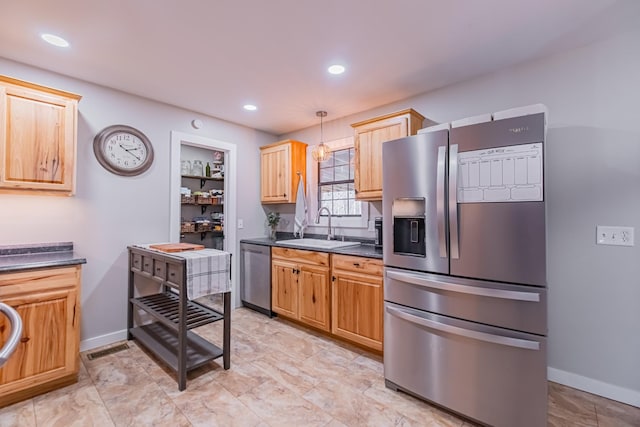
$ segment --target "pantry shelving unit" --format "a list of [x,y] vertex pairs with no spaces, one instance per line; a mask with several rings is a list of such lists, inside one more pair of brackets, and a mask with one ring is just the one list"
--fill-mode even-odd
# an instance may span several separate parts
[[[186,228],[181,225],[180,242],[187,243],[196,243],[203,244],[207,247],[222,250],[224,250],[224,234],[223,230],[195,227],[194,229]],[[216,200],[202,202],[193,198],[186,202],[182,197],[181,206],[181,217],[183,221],[191,222],[194,217],[205,216],[216,213],[224,214],[224,202]],[[194,192],[199,191],[224,190],[224,177],[210,177],[195,175],[181,175],[182,182],[182,186],[190,188]],[[212,227],[217,225],[214,221]]]

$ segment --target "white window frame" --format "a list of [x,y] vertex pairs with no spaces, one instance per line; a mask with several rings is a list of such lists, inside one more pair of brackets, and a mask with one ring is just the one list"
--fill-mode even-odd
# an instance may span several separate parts
[[[318,199],[318,166],[316,161],[314,161],[311,153],[315,146],[308,145],[307,150],[307,185],[308,217],[308,223],[310,227],[318,227],[327,228],[329,219],[325,216],[321,216],[319,225],[315,223],[316,215],[319,208]],[[342,229],[347,228],[368,229],[369,215],[369,203],[362,201],[361,216],[356,216],[344,217],[332,216],[332,225],[335,234],[335,226]],[[352,136],[325,142],[324,143],[330,147],[332,151],[335,151],[354,147],[354,137]]]

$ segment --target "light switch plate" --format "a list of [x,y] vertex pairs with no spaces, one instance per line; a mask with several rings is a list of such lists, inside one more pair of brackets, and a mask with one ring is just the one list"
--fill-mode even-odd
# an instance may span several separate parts
[[600,245],[632,246],[634,246],[634,227],[610,226],[597,226],[596,233],[596,243]]
[[237,221],[237,227],[238,229],[242,229],[244,228],[244,224],[243,219],[238,218]]

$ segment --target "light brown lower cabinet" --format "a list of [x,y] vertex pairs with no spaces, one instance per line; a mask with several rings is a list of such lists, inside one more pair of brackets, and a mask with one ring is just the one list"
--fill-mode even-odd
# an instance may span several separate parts
[[323,253],[296,249],[272,247],[272,310],[280,315],[331,333],[332,334],[376,351],[382,351],[383,345],[383,267],[382,260],[355,256]]
[[383,267],[382,260],[334,254],[332,260],[332,333],[377,351],[382,351],[383,337]]
[[[81,273],[80,266],[70,266],[0,274],[0,300],[16,309],[23,321],[23,331],[20,343],[8,362],[0,370],[0,407],[76,382],[79,368],[80,277]],[[4,316],[0,316],[0,331],[2,342],[6,341],[10,333],[8,321]]]
[[272,310],[282,316],[294,319],[324,331],[331,331],[330,305],[329,254],[311,251],[274,247],[272,251]]

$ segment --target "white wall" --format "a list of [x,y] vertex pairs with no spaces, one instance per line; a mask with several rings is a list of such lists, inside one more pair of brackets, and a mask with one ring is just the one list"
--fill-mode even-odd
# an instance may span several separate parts
[[[549,328],[548,362],[550,379],[629,403],[640,407],[640,237],[632,248],[595,245],[595,228],[597,224],[633,226],[640,236],[640,81],[640,29],[599,43],[556,56],[510,68],[497,73],[325,124],[324,133],[327,140],[348,136],[353,132],[349,124],[382,114],[412,107],[430,119],[442,122],[534,103],[545,103],[550,110],[547,146],[547,172]],[[282,136],[307,141],[317,140],[318,128],[313,128]]]
[[[237,145],[239,162],[243,169],[238,176],[237,216],[244,219],[245,228],[237,232],[237,240],[263,234],[264,213],[259,202],[259,146],[273,142],[276,138],[268,134],[181,109],[30,67],[0,58],[0,74],[80,94],[84,98],[79,102],[77,192],[75,197],[50,197],[26,195],[0,195],[0,244],[12,244],[73,241],[77,252],[89,262],[83,267],[81,340],[84,349],[123,338],[126,325],[127,287],[127,244],[165,241],[169,240],[169,201],[170,131],[178,131],[207,137]],[[99,165],[93,153],[93,138],[102,128],[114,124],[126,124],[136,127],[148,136],[154,146],[155,160],[150,170],[138,177],[122,177],[109,173]],[[192,129],[190,123],[196,117],[205,123],[200,130]],[[239,244],[235,241],[231,252],[239,253]],[[239,256],[235,256],[233,268],[238,269]]]

